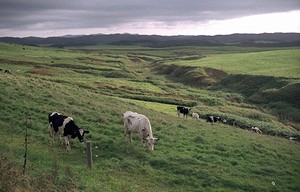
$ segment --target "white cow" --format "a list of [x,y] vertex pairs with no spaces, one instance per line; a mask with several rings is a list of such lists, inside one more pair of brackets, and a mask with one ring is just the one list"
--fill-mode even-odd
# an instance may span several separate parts
[[153,137],[151,125],[149,119],[145,116],[144,115],[129,111],[128,111],[123,114],[124,128],[124,133],[126,138],[128,133],[130,137],[130,142],[132,142],[132,133],[140,133],[141,140],[141,144],[143,145],[145,140],[146,142],[147,140],[148,144],[149,150],[153,151],[154,149],[154,144],[158,139]]
[[199,119],[199,114],[198,113],[194,113],[193,111],[192,116],[192,118],[196,120]]

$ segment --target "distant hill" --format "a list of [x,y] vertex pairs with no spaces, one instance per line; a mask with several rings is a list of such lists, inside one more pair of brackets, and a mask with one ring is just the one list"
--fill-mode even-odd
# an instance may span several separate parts
[[21,44],[29,45],[59,47],[76,46],[101,45],[136,45],[150,47],[159,47],[186,46],[220,46],[225,45],[248,46],[265,47],[270,46],[275,47],[300,46],[300,33],[265,33],[261,34],[238,34],[224,35],[206,36],[202,35],[198,36],[170,36],[148,35],[126,34],[111,34],[107,35],[103,34],[85,35],[70,35],[58,37],[50,37],[46,38],[34,37],[26,37],[22,38],[10,37],[0,37],[1,42]]

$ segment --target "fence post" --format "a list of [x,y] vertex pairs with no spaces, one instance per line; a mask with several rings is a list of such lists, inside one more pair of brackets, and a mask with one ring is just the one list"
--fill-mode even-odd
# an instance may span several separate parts
[[89,169],[92,169],[93,164],[92,155],[92,145],[91,141],[87,141],[86,143],[86,147],[87,161],[87,165]]

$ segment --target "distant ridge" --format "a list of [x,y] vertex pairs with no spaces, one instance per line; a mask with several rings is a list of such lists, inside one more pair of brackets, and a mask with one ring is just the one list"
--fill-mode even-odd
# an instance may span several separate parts
[[43,38],[39,37],[26,37],[22,38],[12,37],[0,37],[0,42],[12,43],[28,45],[59,47],[78,46],[101,45],[136,45],[141,46],[163,48],[163,47],[184,46],[220,46],[225,45],[248,46],[265,47],[270,46],[275,47],[300,46],[300,33],[264,33],[260,34],[239,34],[223,35],[207,36],[203,35],[195,36],[187,36],[183,35],[175,36],[146,35],[130,34],[110,34],[108,35],[104,34],[82,35],[68,35],[64,36]]

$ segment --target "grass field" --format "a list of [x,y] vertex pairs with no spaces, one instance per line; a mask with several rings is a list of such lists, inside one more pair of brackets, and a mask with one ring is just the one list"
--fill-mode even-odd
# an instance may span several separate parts
[[[159,191],[300,191],[298,182],[300,178],[300,147],[299,142],[287,140],[289,136],[298,137],[300,133],[262,105],[246,102],[248,98],[243,92],[232,92],[220,87],[200,88],[173,81],[151,69],[154,62],[159,61],[167,66],[171,62],[184,65],[206,65],[205,60],[210,61],[209,67],[220,69],[218,63],[221,59],[236,63],[243,61],[250,61],[253,55],[258,58],[265,58],[264,66],[273,65],[273,61],[268,58],[273,54],[282,57],[286,55],[287,59],[281,58],[281,61],[287,61],[285,67],[297,69],[293,62],[299,62],[297,49],[287,50],[228,47],[187,47],[163,49],[156,49],[133,47],[88,47],[56,49],[4,44],[0,42],[0,69],[10,69],[12,73],[0,73],[0,129],[2,133],[0,137],[1,150],[0,179],[1,191]],[[54,110],[73,117],[78,125],[90,131],[85,138],[93,143],[93,156],[94,166],[92,170],[87,169],[85,153],[85,146],[74,140],[72,144],[72,151],[66,155],[64,147],[58,145],[52,146],[50,136],[47,115]],[[155,137],[161,138],[152,153],[140,146],[138,134],[134,138],[132,145],[124,138],[122,115],[127,110],[135,111],[146,115],[150,119]],[[238,127],[220,123],[212,125],[201,119],[197,121],[190,118],[186,120],[176,114],[177,104],[192,105],[192,112],[198,112],[202,116],[213,114],[236,120]],[[280,72],[280,59],[274,59],[274,66],[278,66],[274,76],[284,77],[293,83],[298,83],[294,73]],[[26,174],[22,174],[25,149],[24,144],[26,128],[28,132],[28,144]],[[250,126],[259,126],[264,134],[260,135],[249,131]],[[231,66],[226,73],[241,73]],[[297,115],[299,111],[296,104],[290,103]],[[264,70],[252,70],[251,75],[257,75]],[[251,73],[246,67],[238,69],[247,74]]]
[[[191,66],[197,66],[213,68],[222,70],[228,73],[239,74],[259,75],[268,76],[282,77],[291,78],[299,78],[300,68],[299,62],[300,60],[300,48],[294,49],[290,49],[283,50],[265,51],[247,53],[213,54],[201,59],[197,60],[185,61],[181,61],[180,64]],[[175,64],[178,61],[174,61]]]

